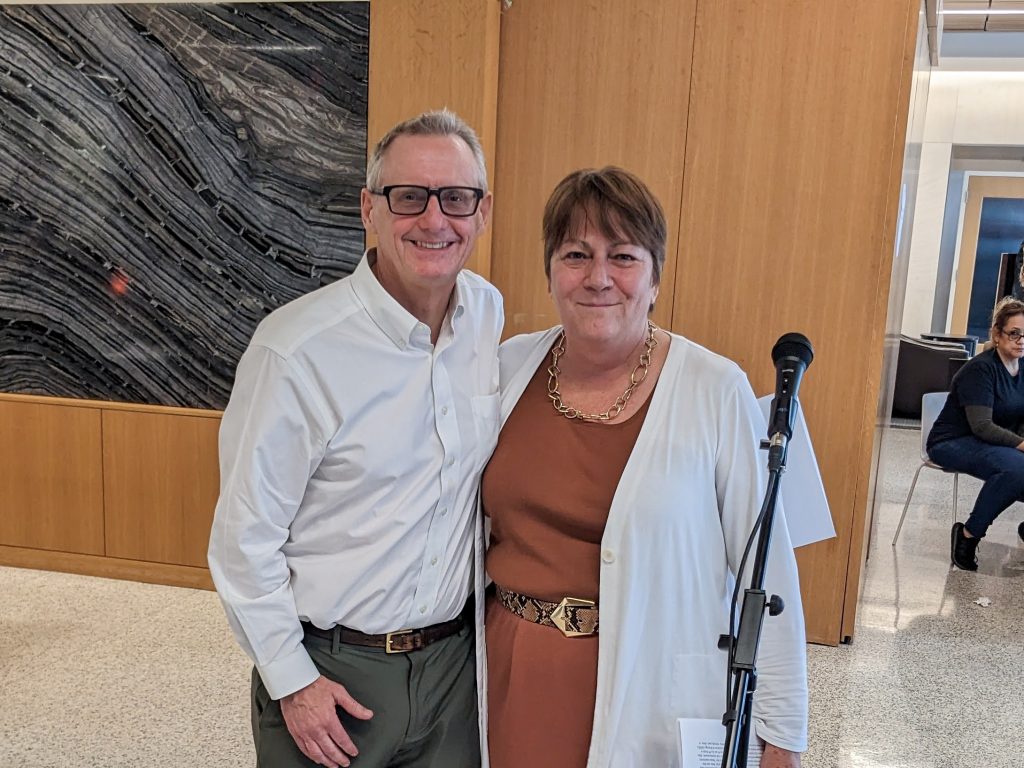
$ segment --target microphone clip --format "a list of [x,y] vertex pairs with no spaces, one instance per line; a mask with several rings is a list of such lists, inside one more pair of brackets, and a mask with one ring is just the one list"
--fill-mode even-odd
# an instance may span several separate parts
[[769,472],[776,472],[780,473],[785,472],[789,439],[784,432],[775,432],[768,441],[762,441],[762,447],[767,442],[768,458],[768,468]]

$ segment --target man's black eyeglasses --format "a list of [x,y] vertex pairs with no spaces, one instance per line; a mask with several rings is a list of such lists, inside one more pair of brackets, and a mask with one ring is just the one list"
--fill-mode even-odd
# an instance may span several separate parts
[[386,196],[390,212],[399,215],[419,215],[425,211],[431,196],[436,196],[442,213],[452,217],[468,217],[474,215],[484,194],[483,189],[468,187],[447,187],[431,188],[414,185],[388,185],[379,190],[369,190],[372,194]]

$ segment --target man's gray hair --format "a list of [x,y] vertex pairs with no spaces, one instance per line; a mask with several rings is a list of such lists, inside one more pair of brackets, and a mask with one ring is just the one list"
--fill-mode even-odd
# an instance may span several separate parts
[[445,109],[426,112],[396,125],[382,137],[375,147],[367,163],[366,185],[369,190],[379,190],[380,179],[384,156],[391,143],[399,136],[456,136],[463,140],[472,152],[477,165],[477,183],[485,192],[487,188],[487,175],[484,154],[479,140],[475,132],[465,121],[452,111]]

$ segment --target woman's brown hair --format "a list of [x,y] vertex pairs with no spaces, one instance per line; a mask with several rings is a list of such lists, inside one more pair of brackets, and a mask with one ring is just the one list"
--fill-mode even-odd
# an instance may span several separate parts
[[994,309],[992,317],[992,325],[990,331],[991,340],[995,342],[995,332],[1002,332],[1003,328],[1008,320],[1012,317],[1019,314],[1024,315],[1024,301],[1016,299],[1011,296],[1006,296],[997,303]]
[[644,183],[632,173],[613,165],[598,169],[582,169],[569,174],[555,187],[546,204],[543,219],[544,253],[545,275],[550,278],[551,259],[555,251],[568,239],[575,239],[587,225],[593,225],[607,238],[620,237],[649,251],[653,258],[653,280],[655,285],[659,284],[665,259],[667,230],[665,215],[659,202]]

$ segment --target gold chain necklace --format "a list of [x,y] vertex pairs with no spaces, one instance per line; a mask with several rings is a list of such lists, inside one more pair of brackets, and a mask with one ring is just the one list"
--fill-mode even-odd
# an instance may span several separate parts
[[623,394],[619,396],[609,409],[599,414],[589,414],[564,404],[559,387],[559,376],[561,372],[557,362],[565,352],[565,332],[561,331],[552,350],[552,362],[548,370],[548,395],[556,411],[569,419],[608,421],[620,415],[636,388],[646,379],[650,365],[652,352],[658,345],[655,335],[658,328],[648,320],[648,332],[644,343],[645,349],[641,354],[637,365],[630,374],[630,382]]

